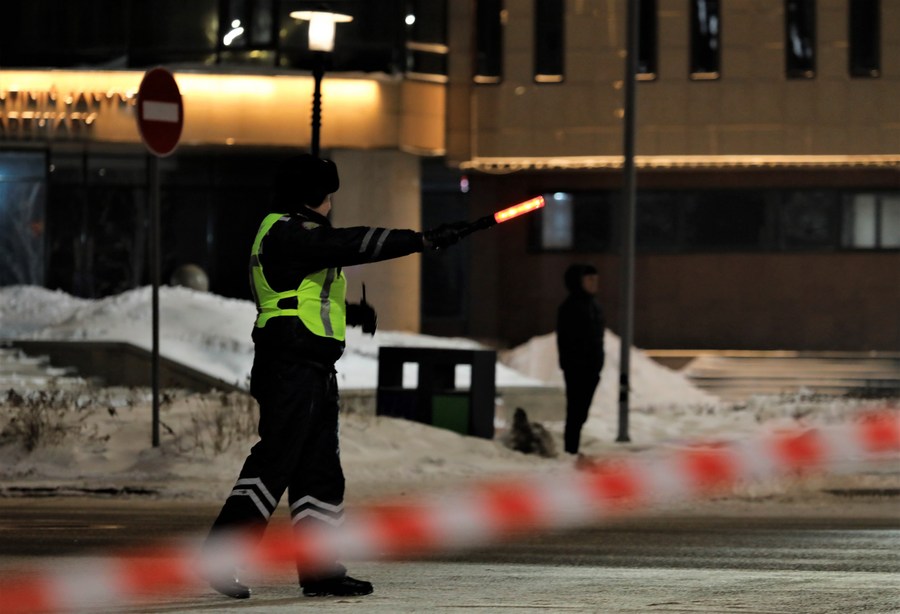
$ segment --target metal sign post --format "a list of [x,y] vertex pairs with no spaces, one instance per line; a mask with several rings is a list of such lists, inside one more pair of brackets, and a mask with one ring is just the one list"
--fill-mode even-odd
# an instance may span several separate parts
[[159,429],[159,314],[160,256],[160,194],[159,157],[169,156],[177,147],[183,127],[184,118],[182,97],[172,74],[163,68],[155,68],[144,74],[137,96],[137,124],[140,135],[150,153],[148,167],[148,181],[150,216],[150,258],[152,293],[152,366],[151,370],[152,402],[152,445],[157,448],[160,444]]

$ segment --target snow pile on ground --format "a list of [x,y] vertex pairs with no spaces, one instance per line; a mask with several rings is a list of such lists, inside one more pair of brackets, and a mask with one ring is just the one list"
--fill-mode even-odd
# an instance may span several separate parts
[[[151,447],[151,395],[148,389],[109,388],[95,389],[86,388],[80,391],[3,391],[0,396],[0,495],[55,489],[74,494],[109,491],[150,492],[169,497],[186,497],[202,500],[219,500],[227,494],[251,445],[255,442],[258,411],[254,399],[243,393],[192,393],[166,390],[161,403],[160,447]],[[405,492],[410,488],[430,488],[473,477],[549,469],[570,463],[562,459],[552,461],[516,453],[492,441],[471,437],[405,420],[352,413],[341,417],[341,454],[350,492],[356,497],[372,497]]]
[[[161,406],[161,446],[151,447],[151,402],[149,389],[99,388],[77,381],[56,389],[32,389],[18,384],[0,392],[0,495],[41,488],[89,493],[105,488],[218,501],[227,494],[255,437],[256,403],[245,393],[190,394],[184,391],[165,391]],[[697,439],[731,439],[770,428],[845,421],[861,410],[879,406],[879,402],[797,396],[777,399],[757,399],[739,406],[724,405],[695,388],[682,376],[658,365],[637,350],[632,353],[633,409],[631,413],[631,444],[616,444],[618,338],[609,333],[606,340],[607,365],[582,437],[584,453],[599,456],[648,453],[655,449],[685,445]],[[498,442],[474,438],[412,422],[350,412],[341,418],[341,445],[349,496],[363,498],[445,486],[457,481],[499,474],[553,470],[571,466],[571,456],[548,459],[511,452]],[[143,288],[92,302],[44,289],[20,286],[0,289],[0,338],[123,340],[150,347],[150,288]],[[251,328],[255,312],[251,303],[185,289],[161,287],[161,354],[226,381],[246,383],[252,359]],[[372,390],[376,384],[378,346],[390,345],[472,348],[483,347],[469,339],[447,339],[380,330],[373,338],[351,328],[346,356],[338,363],[342,389]],[[497,370],[497,386],[562,386],[556,360],[555,338],[552,334],[536,338],[504,354]],[[545,424],[561,450],[562,421]],[[783,493],[793,487],[778,485]]]
[[[630,366],[631,388],[630,405],[636,407],[676,404],[700,405],[717,403],[717,399],[696,387],[684,376],[655,362],[639,349],[632,348],[630,354]],[[564,387],[563,375],[559,368],[555,332],[530,339],[523,345],[503,353],[502,360],[506,365],[525,375],[555,386]],[[618,395],[619,367],[621,344],[618,336],[607,329],[604,344],[606,358],[595,400],[594,410],[613,411],[617,405]]]
[[[151,288],[145,287],[97,300],[78,299],[62,292],[29,286],[0,287],[0,339],[126,341],[147,349],[152,345]],[[160,355],[181,362],[226,382],[247,388],[253,357],[253,346],[250,336],[256,315],[255,306],[249,301],[230,299],[181,287],[161,287],[159,296],[160,314]],[[468,339],[435,337],[394,331],[378,331],[375,336],[364,335],[358,327],[347,330],[347,350],[336,366],[341,389],[374,389],[377,385],[377,359],[379,346],[403,346],[471,349],[484,349],[483,345]],[[498,386],[519,386],[542,385],[538,382],[498,363],[496,377]]]

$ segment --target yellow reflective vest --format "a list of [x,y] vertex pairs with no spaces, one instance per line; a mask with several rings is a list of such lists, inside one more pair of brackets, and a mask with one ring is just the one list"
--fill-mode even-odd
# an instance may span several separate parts
[[260,226],[252,247],[250,265],[250,280],[257,308],[256,328],[263,328],[272,317],[298,317],[307,329],[316,335],[344,341],[346,328],[346,280],[341,268],[328,268],[317,271],[304,277],[297,288],[280,292],[273,290],[266,279],[260,258],[263,240],[273,225],[290,217],[284,214],[274,213],[266,216]]

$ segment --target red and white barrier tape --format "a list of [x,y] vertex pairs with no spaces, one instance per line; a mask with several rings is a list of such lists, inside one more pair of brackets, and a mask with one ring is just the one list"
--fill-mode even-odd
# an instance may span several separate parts
[[572,527],[630,508],[647,508],[703,495],[743,482],[772,479],[813,469],[837,471],[856,462],[895,458],[900,449],[900,412],[875,414],[842,426],[781,432],[734,443],[692,447],[647,458],[637,458],[595,467],[588,471],[573,471],[530,479],[478,485],[450,495],[423,498],[401,506],[372,508],[353,514],[341,528],[319,531],[274,528],[260,546],[252,549],[240,535],[219,542],[201,558],[194,547],[183,544],[123,556],[86,560],[29,578],[25,576],[0,584],[0,613],[54,612],[115,606],[160,594],[203,587],[202,575],[228,574],[238,562],[264,570],[298,562],[312,569],[335,559],[352,560],[402,556],[485,544],[523,530]]

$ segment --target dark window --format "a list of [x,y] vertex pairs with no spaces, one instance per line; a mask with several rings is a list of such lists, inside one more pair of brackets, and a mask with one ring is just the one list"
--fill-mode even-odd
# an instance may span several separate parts
[[410,39],[418,42],[446,44],[446,24],[447,0],[411,0],[408,6],[410,11],[406,17],[406,22]]
[[446,82],[447,78],[447,53],[431,52],[421,49],[407,48],[407,75],[411,78],[416,79],[442,82]]
[[766,209],[764,196],[761,192],[753,191],[724,190],[698,192],[684,203],[685,245],[686,249],[762,249],[766,235]]
[[220,45],[234,49],[257,49],[271,47],[274,41],[273,30],[274,24],[272,8],[272,0],[225,0],[220,7],[219,31]]
[[502,13],[502,0],[476,0],[476,27],[474,81],[481,83],[498,83],[502,78],[502,50],[503,42]]
[[[421,308],[424,328],[433,333],[444,334],[460,334],[465,325],[469,286],[470,268],[469,264],[470,246],[464,241],[453,250],[427,251],[422,254],[421,267]],[[455,169],[448,167],[441,159],[423,159],[421,165],[422,224],[424,228],[431,228],[468,217],[468,184],[465,176]]]
[[[725,190],[645,190],[637,193],[636,246],[642,251],[686,253],[700,251],[831,251],[837,249],[900,250],[900,191],[869,192],[804,189],[730,189]],[[544,194],[546,206],[533,216],[531,243],[541,251],[575,251],[608,252],[616,245],[618,228],[614,208],[620,192],[600,191],[576,193],[560,192]]]
[[[314,0],[28,0],[24,2],[6,2],[0,25],[0,67],[144,68],[162,64],[208,66],[218,63],[310,70],[315,62],[308,48],[308,23],[290,17],[291,11],[316,9],[321,3]],[[352,15],[353,22],[337,24],[335,50],[329,54],[329,71],[372,71],[394,74],[406,71],[407,13],[408,0],[334,0],[328,4],[334,11]],[[435,42],[428,32],[445,27],[446,0],[416,0],[419,21],[430,42]],[[425,69],[433,71],[434,60],[427,60]]]
[[117,0],[81,0],[77,2],[61,2],[57,0],[30,0],[26,2],[3,2],[3,16],[0,20],[0,63],[4,67],[70,67],[125,68],[129,35],[128,3]]
[[639,0],[639,38],[638,61],[638,78],[642,80],[652,80],[657,76],[658,52],[657,46],[658,34],[657,0]]
[[816,67],[815,61],[816,35],[815,0],[785,0],[785,50],[786,74],[788,78],[814,78]]
[[534,79],[538,82],[562,82],[564,75],[565,17],[565,0],[535,0],[534,37]]
[[691,0],[691,61],[690,70],[692,79],[717,79],[720,75],[720,47],[721,25],[719,0]]
[[445,82],[447,75],[447,59],[448,49],[446,43],[446,0],[413,0],[409,5],[409,12],[405,17],[407,42],[406,71],[409,76]]
[[675,193],[649,192],[638,192],[637,197],[636,226],[636,245],[639,249],[666,250],[678,248],[679,232],[679,195]]
[[273,10],[273,0],[221,0],[219,16],[218,41],[219,62],[228,63],[241,63],[273,65],[275,56],[276,22]]
[[208,64],[216,60],[217,39],[218,7],[216,0],[207,0],[187,2],[183,0],[156,0],[152,2],[143,2],[132,0],[129,4],[130,18],[129,65],[139,67],[178,62],[192,62]]
[[880,0],[849,0],[849,67],[850,75],[854,77],[879,77],[881,72],[880,43]]
[[780,207],[780,221],[781,247],[788,250],[819,249],[832,249],[837,247],[839,231],[839,194],[834,191],[797,190],[786,193]]
[[615,212],[619,196],[619,192],[599,192],[595,193],[576,193],[575,198],[574,217],[573,221],[575,244],[578,249],[588,251],[606,251],[612,247],[613,237],[612,229],[615,224]]
[[[356,0],[335,0],[328,5],[334,12],[350,15],[353,21],[336,23],[334,49],[326,54],[328,71],[345,71],[384,72],[390,74],[402,72],[406,69],[405,39],[406,35],[405,12],[402,1],[396,0],[362,1]],[[316,63],[314,52],[309,50],[309,22],[296,19],[289,15],[296,10],[315,10],[321,3],[307,0],[292,2],[283,1],[275,2],[279,36],[277,66],[310,71]]]

